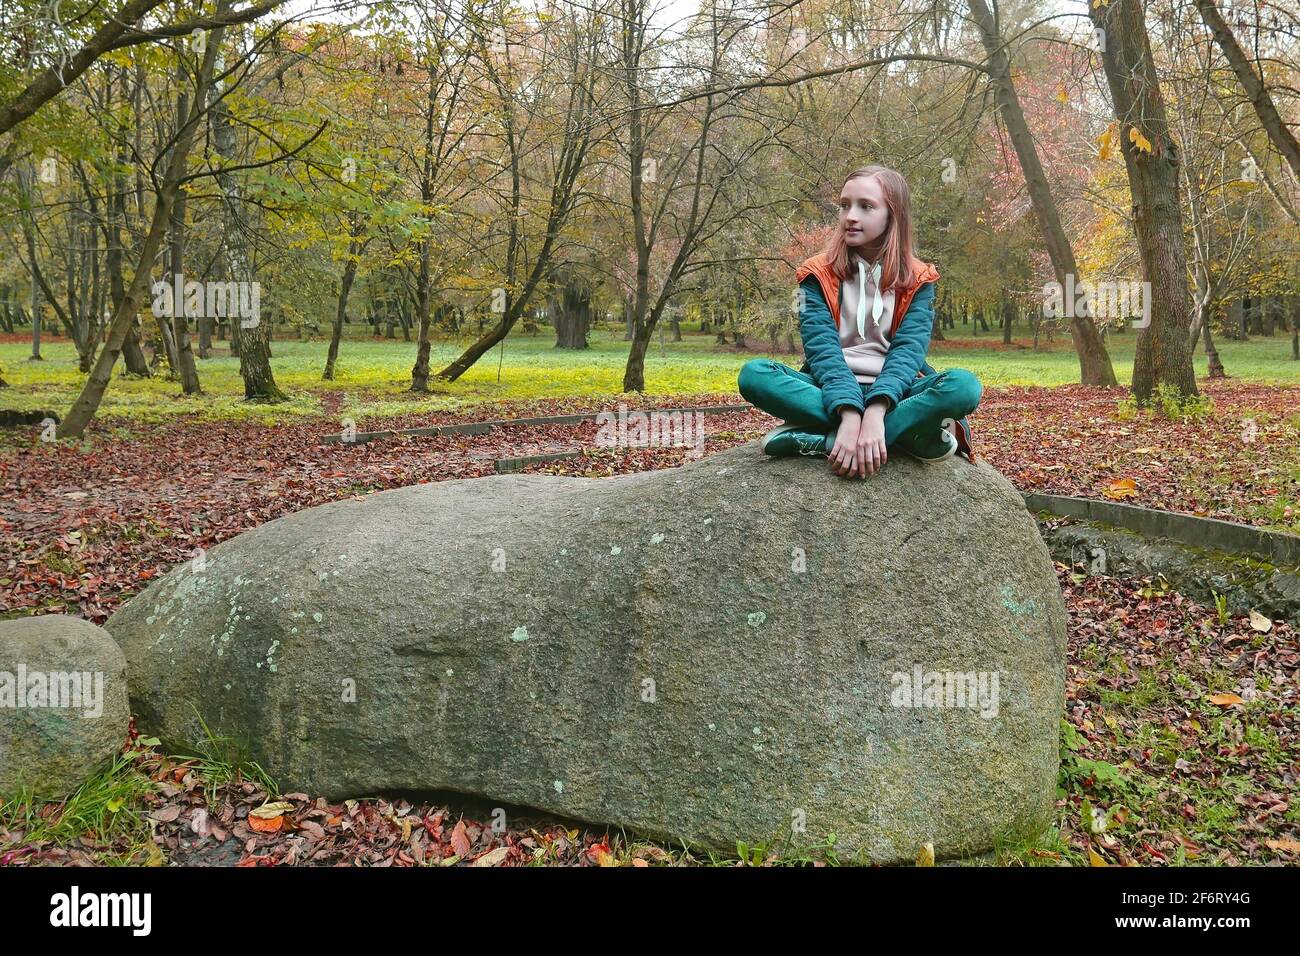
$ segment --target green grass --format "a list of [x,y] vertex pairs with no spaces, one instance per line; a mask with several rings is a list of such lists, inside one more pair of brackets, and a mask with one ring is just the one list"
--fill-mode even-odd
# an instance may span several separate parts
[[[230,737],[214,735],[202,717],[195,710],[195,715],[204,733],[204,738],[195,745],[196,754],[178,755],[172,759],[191,765],[204,784],[205,794],[209,804],[214,803],[219,789],[232,783],[251,780],[272,796],[278,795],[279,791],[275,783],[259,764],[249,758],[247,744]],[[150,743],[158,743],[151,739]]]
[[[57,846],[81,845],[101,865],[129,865],[142,855],[150,860],[158,855],[145,815],[147,811],[143,798],[154,790],[154,784],[137,769],[138,750],[129,750],[105,762],[75,791],[64,800],[48,800],[19,792],[0,804],[0,829],[23,834],[23,845],[45,840]],[[0,856],[7,849],[0,842]]]
[[[433,383],[431,394],[417,397],[408,392],[415,343],[368,338],[350,338],[343,341],[335,382],[320,381],[327,345],[326,341],[275,341],[272,363],[279,386],[291,396],[290,401],[273,406],[245,403],[236,360],[225,354],[225,343],[218,343],[219,357],[198,361],[203,396],[183,397],[177,382],[161,377],[146,380],[124,377],[119,366],[99,414],[147,422],[183,415],[271,422],[325,413],[322,396],[335,392],[343,397],[339,418],[449,409],[496,400],[619,396],[628,347],[621,333],[599,328],[590,335],[591,348],[581,352],[555,350],[549,329],[533,335],[517,333],[506,339],[504,355],[496,348],[454,384]],[[949,341],[933,343],[929,361],[938,368],[965,367],[989,385],[1059,385],[1078,381],[1078,361],[1066,336],[1039,350],[1001,350],[999,334],[955,336],[949,329]],[[740,352],[716,346],[714,335],[687,334],[681,343],[653,341],[646,358],[647,395],[734,393],[738,368],[749,358],[768,355],[765,342],[750,336],[751,350]],[[85,377],[77,370],[74,349],[65,338],[43,342],[44,362],[28,362],[29,346],[26,342],[0,342],[0,372],[12,387],[0,393],[0,406],[11,409],[67,411]],[[1289,337],[1280,335],[1243,342],[1219,342],[1222,359],[1231,377],[1250,381],[1300,384],[1300,363],[1291,360]],[[1131,377],[1135,335],[1111,336],[1109,346],[1118,379],[1126,384]],[[436,371],[457,356],[472,339],[438,340],[432,348],[431,366]],[[777,357],[797,367],[802,356],[781,353]],[[1194,357],[1198,375],[1205,375],[1204,357]],[[1026,342],[1024,330],[1016,329],[1016,341]]]

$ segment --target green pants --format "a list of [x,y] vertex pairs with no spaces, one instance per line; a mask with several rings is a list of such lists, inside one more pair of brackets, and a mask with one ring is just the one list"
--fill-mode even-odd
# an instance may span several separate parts
[[[738,385],[741,396],[767,413],[811,432],[828,434],[839,425],[825,411],[821,391],[810,375],[771,359],[755,359],[746,363],[740,371]],[[964,369],[950,369],[913,380],[903,397],[884,417],[886,448],[892,447],[900,435],[919,425],[933,424],[938,429],[948,419],[956,421],[968,435],[970,427],[964,418],[978,407],[983,387],[974,374]],[[864,397],[868,386],[862,385]]]

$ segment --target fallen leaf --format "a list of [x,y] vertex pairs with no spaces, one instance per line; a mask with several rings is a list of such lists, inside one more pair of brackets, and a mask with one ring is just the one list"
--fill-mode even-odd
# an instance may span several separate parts
[[602,867],[612,866],[616,866],[617,864],[609,850],[608,846],[604,842],[594,844],[587,849],[586,854],[590,861]]
[[1224,692],[1213,695],[1210,698],[1211,703],[1219,706],[1228,707],[1240,704],[1244,704],[1244,699],[1233,693]]
[[915,865],[918,867],[935,867],[935,852],[933,843],[927,842],[921,846],[915,859]]
[[250,818],[272,819],[280,816],[294,809],[292,804],[286,801],[273,802],[267,803],[249,812]]
[[1271,620],[1255,610],[1251,610],[1249,616],[1250,624],[1253,629],[1266,634],[1272,630],[1273,624]]
[[271,818],[257,817],[250,814],[248,821],[249,829],[259,833],[276,832],[281,830],[285,819],[283,815],[277,816]]
[[466,826],[462,818],[456,825],[451,836],[450,843],[454,854],[459,857],[464,858],[470,852],[471,844],[466,833]]
[[1104,497],[1114,500],[1121,500],[1136,497],[1138,493],[1135,480],[1128,478],[1114,480],[1103,492]]
[[475,867],[489,867],[498,866],[509,855],[509,847],[502,846],[487,853],[477,858],[472,865]]

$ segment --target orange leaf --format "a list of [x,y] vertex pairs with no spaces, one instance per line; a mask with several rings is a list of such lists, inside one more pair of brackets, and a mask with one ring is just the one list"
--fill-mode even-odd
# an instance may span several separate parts
[[609,847],[604,842],[594,844],[587,849],[586,853],[590,861],[602,867],[615,866],[617,865],[609,851]]
[[466,857],[469,853],[471,848],[470,842],[467,836],[465,824],[462,818],[456,825],[451,836],[450,842],[454,854],[462,858]]
[[1103,492],[1103,496],[1115,500],[1119,500],[1127,498],[1132,498],[1138,495],[1136,483],[1133,479],[1125,478],[1113,481]]
[[1244,699],[1233,693],[1224,692],[1211,696],[1210,701],[1216,705],[1226,707],[1244,703]]
[[1276,851],[1293,853],[1300,852],[1300,841],[1289,838],[1283,838],[1281,839],[1272,839],[1263,841],[1266,846]]
[[250,830],[257,832],[277,832],[281,830],[285,819],[282,815],[268,819],[249,815],[247,822]]

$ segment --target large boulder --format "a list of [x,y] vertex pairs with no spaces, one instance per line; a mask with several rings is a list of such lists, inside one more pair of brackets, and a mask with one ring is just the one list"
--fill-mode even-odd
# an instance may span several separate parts
[[0,798],[26,791],[42,797],[61,798],[79,786],[93,770],[120,750],[127,740],[130,718],[127,693],[126,660],[120,648],[104,630],[80,618],[59,614],[0,621]]
[[752,443],[672,469],[607,479],[505,475],[419,485],[313,508],[272,521],[209,550],[198,565],[181,566],[124,606],[106,625],[127,653],[138,726],[176,744],[201,737],[196,711],[215,734],[236,738],[282,787],[337,798],[391,791],[452,791],[722,850],[781,837],[813,845],[833,834],[841,852],[883,862],[910,860],[929,841],[941,857],[975,854],[1046,826],[1055,796],[1067,618],[1048,552],[1016,489],[988,465],[955,460],[927,466],[900,454],[869,481],[839,479],[822,460],[765,458]]

